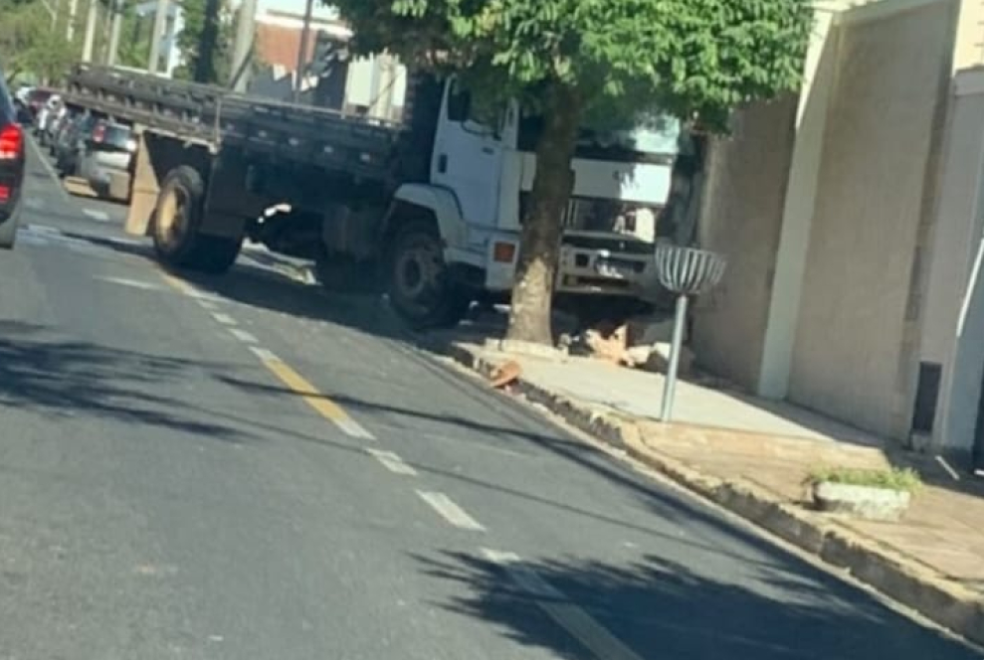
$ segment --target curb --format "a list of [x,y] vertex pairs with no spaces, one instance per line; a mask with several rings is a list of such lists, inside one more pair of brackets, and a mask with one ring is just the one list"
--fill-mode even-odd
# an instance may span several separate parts
[[[520,378],[516,384],[516,390],[529,401],[543,406],[573,426],[618,449],[691,491],[736,514],[831,565],[845,570],[854,577],[930,620],[978,644],[984,644],[984,598],[927,566],[875,540],[862,535],[840,524],[784,502],[765,488],[740,479],[723,479],[703,474],[682,462],[643,444],[635,423],[592,410],[581,404]],[[488,377],[498,365],[464,346],[453,343],[447,347],[447,354],[458,363]]]

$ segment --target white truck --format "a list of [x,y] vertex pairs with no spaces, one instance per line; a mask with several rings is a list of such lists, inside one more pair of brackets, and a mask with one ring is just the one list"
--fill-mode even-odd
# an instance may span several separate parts
[[[216,87],[192,84],[121,70],[80,65],[69,78],[66,103],[133,123],[139,136],[126,229],[132,233],[152,236],[158,257],[167,265],[220,273],[232,266],[245,238],[264,243],[271,251],[314,260],[323,285],[343,290],[380,284],[398,313],[417,329],[457,324],[475,299],[505,297],[513,284],[524,205],[535,175],[534,147],[539,121],[511,103],[492,127],[473,118],[468,92],[455,82],[418,76],[410,85],[403,123],[392,124],[317,108],[253,99]],[[657,218],[668,199],[679,134],[677,124],[666,121],[660,128],[602,135],[585,132],[573,163],[576,184],[567,210],[556,289],[558,302],[576,313],[603,305],[632,307],[651,283]]]

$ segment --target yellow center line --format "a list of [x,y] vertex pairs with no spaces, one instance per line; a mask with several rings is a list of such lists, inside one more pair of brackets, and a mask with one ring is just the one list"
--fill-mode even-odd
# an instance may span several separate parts
[[[293,393],[299,396],[320,415],[333,423],[346,434],[355,437],[371,440],[375,437],[350,416],[342,407],[320,392],[316,387],[290,366],[272,353],[256,347],[250,347],[264,366],[273,374]],[[160,269],[159,273],[162,279],[170,286],[181,293],[197,298],[202,295],[197,289],[187,282]]]
[[322,416],[333,422],[352,420],[346,411],[333,401],[322,394],[308,381],[296,371],[280,359],[269,359],[263,358],[262,362],[277,378],[293,392],[298,395],[310,406]]

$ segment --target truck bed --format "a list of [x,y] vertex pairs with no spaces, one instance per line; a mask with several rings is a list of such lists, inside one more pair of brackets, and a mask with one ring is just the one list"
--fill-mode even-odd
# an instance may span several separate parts
[[405,131],[402,125],[349,115],[332,110],[254,98],[232,92],[222,87],[185,82],[125,69],[79,64],[68,78],[65,100],[71,106],[86,108],[133,124],[139,128],[206,145],[215,152],[227,147],[237,148],[249,155],[260,155],[269,163],[281,162],[344,171],[348,174],[371,179],[390,180],[396,175]]

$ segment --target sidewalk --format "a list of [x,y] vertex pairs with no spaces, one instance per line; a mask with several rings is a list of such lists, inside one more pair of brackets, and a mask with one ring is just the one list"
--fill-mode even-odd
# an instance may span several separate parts
[[[984,643],[984,485],[963,475],[958,482],[934,459],[894,450],[876,437],[790,405],[759,400],[740,393],[688,381],[678,383],[673,425],[657,422],[663,378],[658,374],[622,368],[596,359],[569,357],[555,360],[505,354],[479,344],[457,342],[449,350],[457,361],[486,374],[509,359],[523,367],[517,391],[575,426],[625,451],[676,481],[830,563],[845,568],[856,577],[933,620],[977,642]],[[805,507],[803,480],[811,468],[819,465],[854,467],[912,466],[920,471],[928,485],[916,496],[902,523],[880,523],[824,516]]]

